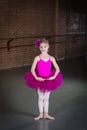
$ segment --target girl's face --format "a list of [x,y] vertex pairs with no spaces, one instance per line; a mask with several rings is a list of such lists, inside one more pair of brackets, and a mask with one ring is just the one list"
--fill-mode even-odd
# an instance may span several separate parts
[[49,46],[49,44],[47,44],[43,42],[43,43],[40,44],[39,48],[42,54],[43,53],[48,52]]

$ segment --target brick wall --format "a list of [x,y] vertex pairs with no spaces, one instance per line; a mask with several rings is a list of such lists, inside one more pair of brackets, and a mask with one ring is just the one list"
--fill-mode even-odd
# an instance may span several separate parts
[[[55,2],[52,0],[43,0],[45,1],[37,0],[39,1],[33,0],[32,1],[26,0],[14,0],[10,1],[6,0],[1,0],[0,3],[1,8],[0,9],[1,10],[0,13],[1,14],[0,21],[0,39],[1,37],[0,43],[0,47],[6,47],[9,39],[4,39],[5,38],[14,38],[10,43],[10,46],[14,46],[27,45],[34,44],[34,42],[36,38],[20,38],[17,37],[23,37],[40,36],[38,37],[43,36],[54,35],[55,33]],[[20,47],[14,48],[10,48],[9,52],[6,48],[4,49],[0,49],[0,68],[6,68],[10,67],[19,66],[30,64],[32,63],[33,59],[39,52],[37,49],[35,49],[34,45],[30,46]],[[54,52],[55,54],[55,49],[54,49],[50,52]],[[15,38],[19,38],[17,40]],[[51,48],[53,48],[52,46]],[[3,41],[2,39],[3,38]]]
[[[1,0],[0,3],[0,69],[8,68],[11,67],[22,66],[26,65],[31,64],[35,56],[35,55],[39,54],[39,52],[34,46],[34,42],[36,38],[28,38],[31,37],[37,36],[38,37],[43,36],[62,35],[66,34],[75,33],[75,32],[70,28],[72,24],[72,20],[74,25],[75,21],[75,17],[81,16],[79,11],[78,15],[76,12],[71,11],[72,7],[72,3],[61,0],[62,1],[56,0],[37,0],[39,1],[33,0],[32,1],[26,0]],[[50,54],[56,57],[56,59],[64,58],[79,55],[83,55],[85,51],[84,52],[85,40],[84,36],[80,37],[73,41],[74,37],[66,37],[66,36],[50,38],[49,40],[51,44],[50,47]],[[10,48],[10,50],[6,49],[8,48],[1,49],[1,47],[7,47],[7,45],[8,41],[12,38],[13,38],[11,42],[10,41],[10,46],[18,46],[16,47]],[[85,23],[78,23],[79,26],[83,28]],[[31,45],[29,46],[24,46],[18,47],[21,45]],[[83,13],[83,20],[85,21],[84,17],[86,16]],[[79,29],[78,30],[78,32],[82,32]],[[58,42],[55,45],[54,42]],[[84,44],[83,42],[84,39]]]
[[[86,8],[84,8],[85,3],[84,2],[84,1],[78,4],[79,3],[74,0],[62,0],[56,3],[59,5],[57,6],[58,10],[56,13],[58,17],[58,21],[56,21],[57,26],[58,28],[56,32],[57,35],[61,35],[61,36],[57,38],[57,42],[58,40],[60,44],[57,44],[57,48],[56,55],[60,57],[66,58],[78,56],[82,55],[86,55],[87,54],[87,50],[86,47],[87,49],[86,34],[86,15],[87,13]],[[82,10],[80,8],[81,6]],[[82,4],[83,2],[84,4]]]

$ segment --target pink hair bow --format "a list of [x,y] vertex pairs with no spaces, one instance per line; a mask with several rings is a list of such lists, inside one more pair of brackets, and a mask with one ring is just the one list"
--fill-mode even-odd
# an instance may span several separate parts
[[37,38],[35,42],[35,46],[37,49],[40,45],[41,40],[39,38],[38,39]]

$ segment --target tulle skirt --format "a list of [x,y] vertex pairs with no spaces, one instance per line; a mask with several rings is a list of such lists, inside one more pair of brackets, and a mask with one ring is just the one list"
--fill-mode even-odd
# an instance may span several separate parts
[[[35,89],[37,91],[39,89],[43,92],[48,91],[52,91],[57,89],[61,87],[63,83],[63,76],[61,72],[59,72],[55,79],[51,80],[39,81],[35,79],[31,72],[26,72],[25,75],[25,82],[27,86],[27,87]],[[52,70],[51,73],[50,77],[51,75],[52,77],[55,73],[55,70]]]

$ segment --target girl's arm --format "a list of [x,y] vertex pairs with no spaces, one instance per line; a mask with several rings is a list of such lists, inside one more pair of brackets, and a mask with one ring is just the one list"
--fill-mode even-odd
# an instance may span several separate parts
[[37,76],[35,72],[36,64],[37,66],[38,57],[35,57],[35,58],[31,67],[31,72],[35,79],[37,79]]
[[36,66],[39,59],[37,55],[34,60],[31,68],[31,72],[35,79],[40,81],[44,81],[44,79],[37,76],[37,75],[35,71]]
[[50,77],[49,80],[51,80],[55,79],[58,74],[60,71],[59,67],[54,57],[51,57],[51,60],[56,71],[55,72],[54,76]]

